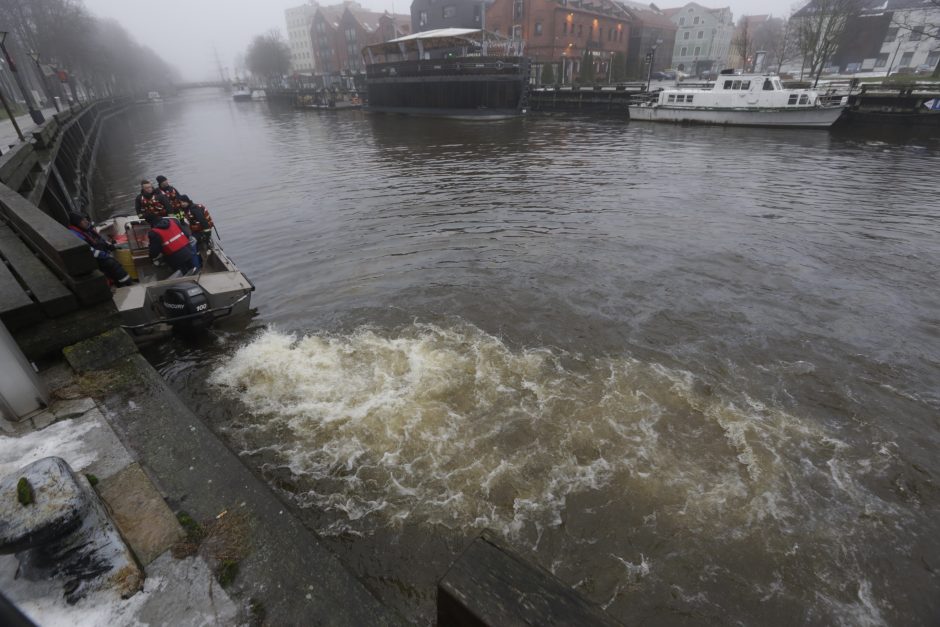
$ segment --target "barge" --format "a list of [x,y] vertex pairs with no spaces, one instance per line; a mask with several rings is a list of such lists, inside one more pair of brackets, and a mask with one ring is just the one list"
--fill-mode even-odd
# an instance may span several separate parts
[[516,117],[527,113],[530,71],[530,61],[522,55],[522,42],[507,40],[485,30],[449,28],[421,32],[362,48],[366,60],[367,110],[374,112],[425,115],[474,120],[492,120]]

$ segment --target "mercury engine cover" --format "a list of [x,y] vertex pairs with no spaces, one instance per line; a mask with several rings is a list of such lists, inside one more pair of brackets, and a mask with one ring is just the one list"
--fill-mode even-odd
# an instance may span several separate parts
[[[177,330],[196,330],[205,328],[211,321],[208,314],[209,302],[205,292],[201,286],[194,282],[182,282],[167,288],[161,299],[163,306],[167,313],[168,321]],[[174,322],[172,318],[185,318],[185,319]],[[197,315],[202,312],[206,314],[201,316]]]

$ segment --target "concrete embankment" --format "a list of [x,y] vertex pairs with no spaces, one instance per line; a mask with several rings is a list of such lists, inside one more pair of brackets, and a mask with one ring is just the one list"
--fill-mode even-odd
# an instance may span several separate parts
[[310,530],[304,527],[263,483],[179,400],[122,331],[115,331],[81,343],[64,351],[75,369],[109,382],[100,403],[110,424],[176,513],[184,511],[194,520],[212,520],[221,515],[240,514],[248,521],[244,556],[228,591],[245,605],[263,606],[264,620],[274,624],[389,625],[403,622],[386,608],[359,582]]

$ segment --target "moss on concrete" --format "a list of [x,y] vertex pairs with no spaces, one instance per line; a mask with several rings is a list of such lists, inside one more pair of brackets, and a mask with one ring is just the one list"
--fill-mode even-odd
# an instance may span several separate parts
[[19,503],[23,506],[27,506],[34,503],[34,495],[32,487],[28,480],[24,477],[21,477],[17,484],[17,498]]

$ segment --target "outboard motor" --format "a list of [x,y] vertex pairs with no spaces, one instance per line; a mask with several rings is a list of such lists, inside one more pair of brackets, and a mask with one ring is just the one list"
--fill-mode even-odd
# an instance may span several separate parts
[[[206,293],[201,286],[194,282],[182,282],[169,287],[164,293],[161,300],[169,318],[168,322],[177,330],[187,332],[204,330],[211,322],[211,318],[208,313],[209,303]],[[172,318],[185,318],[174,323]],[[198,315],[201,311],[205,315]]]

